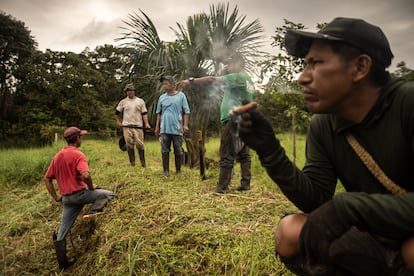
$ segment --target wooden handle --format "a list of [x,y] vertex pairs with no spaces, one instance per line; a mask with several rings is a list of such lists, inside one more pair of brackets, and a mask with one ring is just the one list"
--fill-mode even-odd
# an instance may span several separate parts
[[258,105],[257,104],[256,102],[250,102],[246,104],[232,109],[230,112],[231,115],[244,113],[245,112],[254,108]]

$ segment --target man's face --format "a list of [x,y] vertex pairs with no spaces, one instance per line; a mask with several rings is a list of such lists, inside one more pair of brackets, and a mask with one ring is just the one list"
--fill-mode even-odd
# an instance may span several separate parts
[[135,96],[135,90],[131,90],[129,88],[126,92],[128,98],[134,98]]
[[165,91],[168,92],[173,91],[174,89],[174,85],[172,84],[167,80],[163,80],[162,82],[162,86]]
[[224,72],[227,73],[233,73],[241,71],[242,68],[240,62],[238,61],[230,61],[225,65]]
[[312,45],[308,53],[305,57],[305,67],[298,80],[303,87],[304,98],[306,102],[308,110],[312,113],[328,113],[339,114],[349,107],[352,102],[353,75],[352,62],[345,63],[344,59],[333,51],[329,45],[320,41],[316,40]]

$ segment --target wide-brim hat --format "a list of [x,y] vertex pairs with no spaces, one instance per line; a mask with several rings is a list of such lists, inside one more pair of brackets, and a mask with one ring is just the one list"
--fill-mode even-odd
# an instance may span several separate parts
[[131,91],[136,91],[136,90],[133,84],[128,84],[124,87],[123,91],[125,92],[130,90]]

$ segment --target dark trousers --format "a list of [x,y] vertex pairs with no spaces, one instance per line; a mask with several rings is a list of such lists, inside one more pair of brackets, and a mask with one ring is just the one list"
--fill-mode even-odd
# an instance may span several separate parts
[[400,253],[400,243],[397,241],[382,239],[373,236],[366,232],[362,232],[354,227],[340,238],[334,241],[331,245],[329,251],[329,258],[325,264],[321,264],[317,267],[309,265],[305,256],[298,255],[291,257],[280,257],[281,261],[285,264],[286,267],[297,275],[327,275],[359,275],[363,276],[372,275],[378,276],[387,275],[398,275],[403,276],[414,275],[414,272],[408,270],[402,260]]
[[[228,171],[233,169],[235,161],[240,162],[241,168],[241,184],[248,185],[250,184],[251,176],[251,157],[249,153],[249,148],[238,138],[233,135],[233,125],[230,121],[222,125],[221,131],[220,148],[220,159],[219,163],[221,171]],[[230,183],[221,183],[226,187]],[[226,178],[226,182],[227,181],[231,180]]]

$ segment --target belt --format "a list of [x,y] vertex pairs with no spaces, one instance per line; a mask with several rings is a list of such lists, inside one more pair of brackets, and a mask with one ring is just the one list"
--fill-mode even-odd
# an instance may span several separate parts
[[65,194],[64,196],[68,196],[73,195],[79,192],[86,190],[86,188],[83,188],[83,189],[75,191],[69,194]]
[[128,128],[131,128],[144,129],[144,127],[135,125],[126,125],[122,127]]

